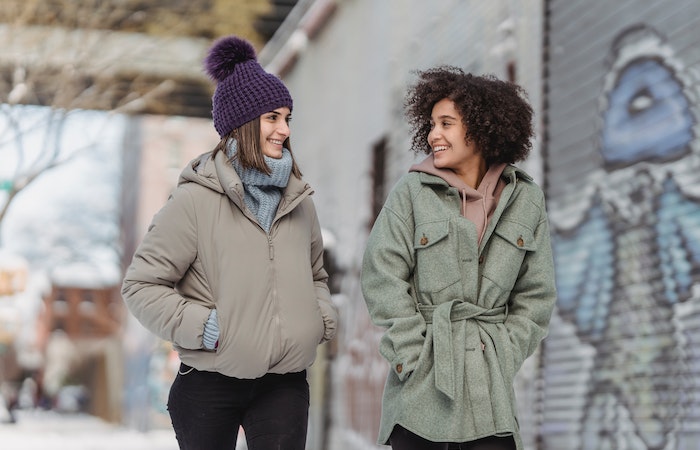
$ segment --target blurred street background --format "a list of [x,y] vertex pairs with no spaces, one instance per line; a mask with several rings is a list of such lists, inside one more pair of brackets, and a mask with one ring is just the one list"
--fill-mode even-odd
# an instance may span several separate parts
[[177,450],[178,446],[172,429],[157,429],[144,432],[109,423],[89,414],[82,413],[64,414],[43,410],[22,410],[17,412],[17,422],[13,424],[0,424],[0,432],[3,448],[11,449],[34,450],[48,449],[57,450],[81,449],[86,450]]
[[312,390],[308,450],[385,449],[376,444],[386,363],[377,352],[380,332],[370,323],[359,287],[359,268],[366,237],[391,187],[417,158],[408,151],[410,138],[402,110],[404,94],[416,71],[445,63],[522,84],[535,110],[536,135],[531,156],[521,165],[546,191],[560,298],[546,339],[515,380],[520,425],[527,450],[697,450],[700,446],[700,50],[700,2],[693,0],[225,0],[0,0],[0,448],[4,450],[59,449],[177,449],[164,403],[179,362],[170,345],[151,336],[126,312],[119,293],[122,275],[156,211],[163,205],[186,163],[218,142],[210,117],[213,84],[202,71],[202,60],[215,38],[235,33],[254,43],[262,66],[282,78],[294,98],[291,144],[305,178],[315,189],[314,199],[323,229],[331,291],[341,314],[339,337],[323,346],[308,376]]

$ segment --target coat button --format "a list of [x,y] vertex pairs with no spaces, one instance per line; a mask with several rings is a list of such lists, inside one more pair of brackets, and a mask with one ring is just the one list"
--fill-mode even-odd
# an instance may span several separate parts
[[420,240],[420,245],[424,245],[423,246],[427,245],[428,241],[428,238],[427,238],[424,233]]
[[517,240],[517,244],[519,247],[523,247],[524,245],[524,241],[521,235]]
[[482,255],[484,254],[480,255],[478,260],[479,264],[482,264],[484,261],[484,255]]
[[399,375],[400,373],[401,375],[403,368],[402,364],[397,364],[396,367],[396,371]]

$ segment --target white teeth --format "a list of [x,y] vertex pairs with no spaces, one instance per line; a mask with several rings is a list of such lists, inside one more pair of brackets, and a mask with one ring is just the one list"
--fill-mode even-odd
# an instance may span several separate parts
[[445,150],[449,147],[446,146],[437,146],[433,148],[433,152],[437,152]]
[[270,142],[277,145],[282,145],[283,143],[283,141],[275,140],[270,139]]

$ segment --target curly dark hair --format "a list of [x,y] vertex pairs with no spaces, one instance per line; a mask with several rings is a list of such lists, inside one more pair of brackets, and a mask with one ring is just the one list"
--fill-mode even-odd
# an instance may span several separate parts
[[500,163],[512,163],[526,159],[532,147],[533,127],[532,123],[533,111],[527,100],[527,94],[523,88],[516,84],[498,79],[492,75],[477,76],[451,66],[441,66],[418,72],[418,81],[409,88],[405,101],[405,113],[412,130],[411,150],[417,153],[432,153],[428,141],[428,135],[431,129],[430,121],[433,107],[439,101],[446,98],[452,100],[462,117],[462,121],[467,131],[464,140],[474,142],[488,165]]

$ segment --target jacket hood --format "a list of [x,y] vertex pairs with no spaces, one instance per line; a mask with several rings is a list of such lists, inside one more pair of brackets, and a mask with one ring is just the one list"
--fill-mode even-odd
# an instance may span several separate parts
[[[219,178],[215,164],[215,159],[223,155],[223,152],[218,152],[215,158],[212,158],[212,152],[208,152],[199,156],[188,163],[182,171],[178,181],[178,185],[192,182],[208,188],[219,193],[224,193],[225,191]],[[232,176],[238,179],[238,183],[240,183],[240,179],[232,168]]]

